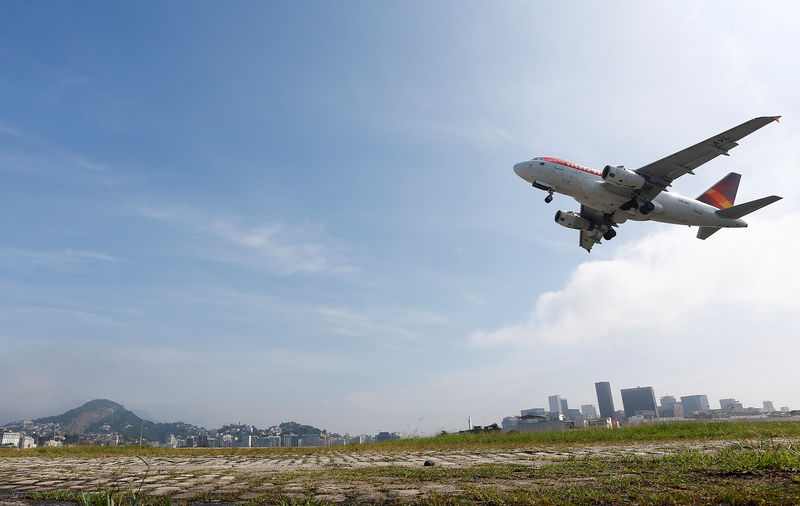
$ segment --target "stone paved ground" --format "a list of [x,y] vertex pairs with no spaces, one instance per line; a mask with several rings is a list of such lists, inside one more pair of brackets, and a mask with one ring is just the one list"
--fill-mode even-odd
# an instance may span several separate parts
[[405,483],[373,486],[361,484],[327,482],[310,484],[302,479],[292,479],[293,472],[322,471],[329,469],[352,469],[383,466],[422,467],[426,459],[444,467],[468,467],[486,464],[507,464],[539,466],[570,457],[640,455],[663,456],[687,449],[700,450],[717,450],[734,442],[706,442],[624,445],[604,445],[526,449],[484,449],[429,451],[335,451],[331,449],[320,453],[304,454],[245,455],[193,456],[191,450],[178,457],[47,458],[28,456],[0,457],[0,504],[12,504],[30,493],[63,490],[92,492],[111,489],[123,491],[138,490],[149,495],[168,496],[181,502],[200,498],[251,499],[264,494],[280,482],[280,492],[289,497],[314,497],[335,502],[347,500],[379,501],[396,498],[401,500],[421,496],[432,491],[443,493],[452,492],[452,485],[428,484],[422,487]]

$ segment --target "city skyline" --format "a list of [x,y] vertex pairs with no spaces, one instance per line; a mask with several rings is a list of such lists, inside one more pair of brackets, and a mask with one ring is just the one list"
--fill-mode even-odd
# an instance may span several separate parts
[[[556,391],[574,408],[594,402],[593,382],[607,378],[616,389],[647,384],[660,396],[704,394],[712,400],[734,397],[747,406],[800,406],[796,377],[800,324],[795,317],[800,237],[790,232],[800,218],[800,127],[799,66],[793,65],[800,5],[711,3],[543,4],[512,0],[501,7],[474,1],[315,4],[246,2],[225,8],[206,0],[188,3],[146,1],[121,4],[6,3],[0,6],[0,209],[0,385],[0,422],[61,412],[94,398],[113,398],[146,419],[220,426],[235,418],[266,427],[287,419],[311,421],[341,434],[385,429],[429,434],[496,422],[520,409],[540,406]],[[589,255],[575,246],[575,233],[552,222],[556,210],[576,209],[576,202],[558,195],[551,204],[513,173],[513,163],[532,156],[558,156],[597,170],[608,164],[638,168],[745,120],[782,114],[781,122],[752,134],[727,157],[716,158],[680,181],[680,193],[699,195],[731,170],[743,173],[737,202],[777,193],[785,198],[753,215],[748,229],[722,231],[701,242],[692,228],[628,223],[623,234]],[[534,28],[542,22],[567,28],[563,38]]]
[[[791,411],[791,406],[782,405],[779,409],[775,409],[774,404],[771,400],[765,400],[759,403],[746,405],[734,397],[721,398],[717,400],[719,408],[713,407],[706,394],[695,394],[679,396],[677,402],[674,395],[657,395],[654,387],[646,386],[624,387],[617,389],[620,402],[612,402],[610,414],[605,417],[599,406],[603,404],[607,394],[611,395],[613,401],[613,389],[610,381],[595,382],[595,403],[581,404],[581,410],[569,409],[569,411],[578,411],[583,414],[584,408],[590,407],[595,409],[595,413],[602,418],[615,417],[617,413],[623,412],[627,416],[633,415],[635,411],[643,409],[638,405],[645,401],[651,403],[650,408],[644,407],[644,410],[652,411],[652,419],[676,417],[672,414],[664,415],[660,414],[660,408],[677,404],[689,409],[684,414],[689,416],[698,411],[707,411],[737,409],[757,409],[767,413],[772,412]],[[552,394],[547,397],[546,407],[530,407],[522,409],[523,414],[537,411],[567,413],[562,407],[568,403],[568,399],[560,394]],[[625,399],[626,391],[630,396],[630,403],[626,406]]]
[[[618,388],[621,401],[617,404],[622,409],[614,409],[610,418],[616,418],[618,413],[622,413],[626,416],[632,416],[641,407],[637,407],[641,399],[652,400],[654,410],[644,409],[653,412],[653,416],[644,416],[653,419],[690,416],[700,412],[723,411],[734,409],[758,410],[767,413],[774,412],[778,413],[791,411],[791,406],[780,406],[776,409],[772,400],[762,400],[762,408],[752,405],[745,406],[734,397],[718,399],[719,408],[713,408],[706,394],[696,394],[680,396],[678,402],[674,395],[659,395],[657,400],[655,390],[651,387],[636,387]],[[575,415],[579,414],[585,418],[607,418],[599,407],[604,402],[606,393],[611,393],[613,399],[613,390],[610,385],[610,381],[594,382],[596,394],[596,403],[580,403],[580,409],[568,407],[568,399],[558,394],[548,396],[548,408],[534,407],[520,409],[522,415],[529,413],[542,414],[550,412],[558,412],[562,414]],[[665,415],[660,411],[664,407],[672,408],[677,403],[682,408],[678,416],[672,411]],[[228,421],[219,428],[228,426],[244,426],[256,428],[255,424]],[[24,419],[6,421],[5,425],[13,425],[22,423]],[[218,432],[218,428],[198,426],[203,431]],[[415,428],[414,432],[404,434],[408,436],[425,436]],[[626,405],[625,400],[626,391],[631,396],[631,404]],[[450,431],[459,431],[465,428],[455,427]],[[266,426],[268,429],[279,425],[273,424]],[[336,431],[323,430],[336,435]],[[492,421],[483,425],[489,425],[498,421]],[[468,429],[472,428],[471,417]],[[557,405],[558,409],[552,409]]]

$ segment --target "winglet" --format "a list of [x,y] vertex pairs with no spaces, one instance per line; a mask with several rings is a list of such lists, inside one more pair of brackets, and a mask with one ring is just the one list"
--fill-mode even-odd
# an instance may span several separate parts
[[780,116],[773,116],[773,118],[776,122],[780,122],[779,121],[782,116],[778,115]]

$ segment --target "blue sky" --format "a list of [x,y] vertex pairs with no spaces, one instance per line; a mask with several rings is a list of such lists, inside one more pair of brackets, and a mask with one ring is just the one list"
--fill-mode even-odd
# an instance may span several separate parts
[[[234,420],[265,426],[292,418],[338,431],[431,431],[462,426],[467,416],[487,424],[524,408],[545,405],[547,395],[560,392],[574,404],[594,402],[593,381],[610,379],[613,389],[651,383],[658,394],[733,396],[753,406],[770,397],[779,405],[800,405],[790,371],[798,324],[789,316],[798,269],[785,254],[794,246],[779,225],[796,217],[797,116],[794,5],[616,3],[611,5],[509,2],[500,7],[480,2],[329,3],[27,2],[0,7],[0,260],[0,383],[18,394],[0,399],[0,422],[57,413],[96,397],[109,397],[148,417],[217,426]],[[752,228],[697,242],[692,231],[655,224],[628,224],[614,241],[586,255],[573,232],[554,225],[553,212],[578,206],[564,196],[549,205],[510,170],[514,162],[536,155],[560,156],[598,169],[608,162],[638,167],[750,118],[783,113],[785,120],[747,138],[728,160],[716,160],[675,185],[678,192],[696,196],[731,169],[743,172],[741,200],[779,192],[786,199],[752,219]],[[767,360],[770,366],[749,379],[728,364]],[[765,321],[775,340],[753,355],[753,332],[763,332]],[[755,283],[765,284],[757,318],[736,309],[751,306]],[[699,291],[693,281],[711,275],[709,265],[725,266]],[[724,306],[715,286],[733,284]],[[758,262],[774,243],[774,262]]]

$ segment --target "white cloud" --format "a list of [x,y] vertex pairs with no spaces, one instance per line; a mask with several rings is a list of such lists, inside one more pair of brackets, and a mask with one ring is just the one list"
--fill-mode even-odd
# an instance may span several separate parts
[[141,205],[135,207],[136,214],[185,228],[192,232],[215,237],[223,241],[205,241],[194,249],[194,254],[203,258],[283,275],[302,273],[311,274],[323,273],[332,274],[344,274],[357,270],[342,260],[336,241],[327,236],[320,225],[289,224],[276,221],[255,226],[243,224],[243,219],[231,216],[221,216],[186,207]]
[[265,226],[250,227],[238,225],[233,221],[220,218],[213,218],[210,224],[210,230],[219,236],[225,238],[242,247],[259,253],[262,258],[266,260],[270,267],[288,274],[299,272],[309,273],[330,272],[344,272],[351,269],[342,265],[338,266],[330,264],[328,248],[321,244],[311,231],[306,228],[297,226],[290,227],[284,224],[276,223]]
[[[606,340],[633,342],[641,341],[644,336],[667,336],[689,342],[696,339],[731,340],[768,323],[773,334],[786,335],[800,331],[800,324],[790,316],[796,307],[796,286],[800,279],[800,270],[794,257],[800,246],[800,236],[792,232],[800,213],[790,213],[778,218],[751,220],[750,228],[743,230],[723,230],[704,242],[691,237],[694,231],[681,227],[664,228],[631,243],[619,246],[610,260],[587,261],[577,266],[562,289],[541,294],[527,321],[472,333],[468,340],[475,346],[497,346],[501,345],[538,346],[542,344],[573,347],[583,342]],[[715,326],[718,330],[710,336],[702,333]]]

